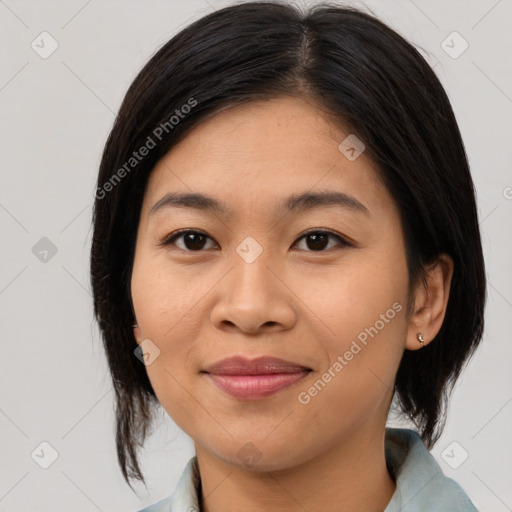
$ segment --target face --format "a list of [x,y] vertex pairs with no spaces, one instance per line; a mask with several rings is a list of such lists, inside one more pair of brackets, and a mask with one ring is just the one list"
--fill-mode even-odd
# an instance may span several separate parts
[[[158,399],[171,418],[195,441],[197,448],[232,464],[246,465],[245,454],[257,458],[259,470],[283,469],[303,463],[325,452],[363,429],[383,429],[396,373],[404,349],[407,329],[408,274],[399,212],[367,155],[339,145],[350,133],[327,119],[313,103],[289,97],[228,108],[196,127],[157,164],[150,177],[141,212],[131,284],[132,297],[138,326],[134,331],[138,343],[150,353],[146,370]],[[220,205],[215,210],[208,201],[171,201],[170,194],[203,194]],[[260,357],[279,358],[283,363],[246,364]],[[244,360],[222,366],[223,359],[241,356]]]

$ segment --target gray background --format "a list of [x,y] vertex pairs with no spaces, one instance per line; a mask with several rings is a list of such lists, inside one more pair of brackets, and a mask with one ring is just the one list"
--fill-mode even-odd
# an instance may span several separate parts
[[[2,233],[0,272],[0,305],[2,344],[0,403],[0,511],[131,511],[169,495],[193,449],[192,441],[160,410],[159,428],[148,441],[142,460],[150,491],[138,486],[141,500],[125,484],[118,469],[113,434],[113,393],[98,331],[92,319],[92,302],[88,276],[91,212],[96,175],[102,148],[126,89],[149,56],[188,23],[231,2],[203,1],[42,1],[0,0],[0,33],[3,59],[0,74],[1,158],[0,218]],[[511,138],[512,98],[512,0],[453,1],[391,0],[353,3],[367,6],[423,51],[449,93],[465,141],[476,186],[489,283],[484,343],[468,366],[453,394],[447,426],[433,453],[447,475],[459,482],[481,510],[501,512],[512,509],[512,390],[510,318],[512,314],[511,232],[512,208]],[[52,449],[39,443],[48,442],[59,456],[46,470],[39,466],[52,462]],[[50,56],[43,54],[51,50],[54,39],[59,47]]]

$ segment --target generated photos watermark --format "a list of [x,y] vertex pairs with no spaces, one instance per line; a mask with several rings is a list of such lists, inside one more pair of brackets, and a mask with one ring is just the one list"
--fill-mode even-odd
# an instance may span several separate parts
[[112,175],[109,180],[105,182],[102,186],[97,188],[95,194],[96,199],[100,200],[106,197],[107,193],[113,190],[115,186],[135,168],[149,153],[153,149],[157,146],[158,142],[162,141],[165,135],[170,133],[180,122],[198,103],[192,96],[179,109],[176,109],[174,114],[170,116],[168,120],[157,126],[147,138],[144,144],[137,150],[133,152],[131,157],[119,168]]
[[395,302],[385,313],[380,315],[379,319],[371,326],[364,329],[357,335],[357,340],[353,339],[350,348],[336,358],[335,362],[325,371],[317,381],[305,391],[300,392],[297,397],[299,403],[306,405],[325,388],[327,384],[341,372],[357,354],[359,354],[368,343],[369,337],[373,339],[404,307],[399,302]]

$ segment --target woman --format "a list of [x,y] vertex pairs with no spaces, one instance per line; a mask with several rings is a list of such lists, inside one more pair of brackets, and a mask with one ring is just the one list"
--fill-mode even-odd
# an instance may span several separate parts
[[[119,462],[126,481],[143,479],[136,452],[148,433],[154,408],[159,404],[194,442],[196,455],[189,461],[173,494],[144,511],[314,510],[415,511],[476,511],[461,487],[445,476],[428,451],[440,436],[444,421],[447,394],[482,338],[485,295],[485,274],[472,179],[460,133],[448,99],[432,69],[407,41],[374,17],[354,9],[322,4],[303,12],[287,4],[250,2],[218,10],[185,28],[155,54],[131,84],[104,149],[96,194],[91,266],[95,311],[103,336],[116,394],[117,443]],[[418,430],[385,428],[393,399]]]

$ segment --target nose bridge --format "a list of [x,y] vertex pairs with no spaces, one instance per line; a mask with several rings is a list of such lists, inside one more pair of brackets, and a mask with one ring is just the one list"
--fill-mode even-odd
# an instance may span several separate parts
[[[270,271],[272,264],[271,249],[264,246],[251,237],[248,237],[239,244],[232,259],[233,271],[232,292],[239,304],[247,303],[247,306],[254,305],[259,301],[268,301],[273,296],[275,297],[279,292],[276,288],[275,277],[274,273]],[[276,263],[274,260],[274,267]]]
[[223,324],[232,324],[245,331],[255,331],[264,325],[274,325],[289,326],[294,320],[295,315],[287,290],[276,276],[279,266],[272,257],[272,251],[264,247],[253,239],[246,239],[240,243],[232,257],[230,263],[232,269],[224,283],[212,313],[212,321],[219,327]]

